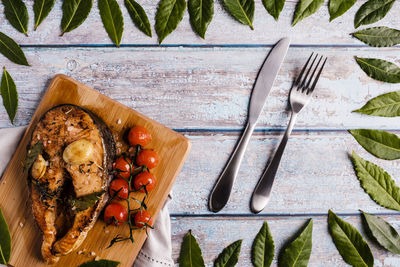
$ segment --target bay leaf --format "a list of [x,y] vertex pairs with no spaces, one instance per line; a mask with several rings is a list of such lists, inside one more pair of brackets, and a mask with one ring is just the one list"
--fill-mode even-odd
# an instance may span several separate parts
[[300,0],[296,6],[296,7],[292,24],[292,26],[294,26],[300,21],[308,17],[316,12],[317,12],[324,2],[324,0]]
[[102,196],[105,192],[106,191],[101,191],[99,192],[95,192],[91,194],[77,198],[72,197],[68,199],[68,202],[74,212],[75,213],[86,210],[87,209],[93,206]]
[[359,156],[353,151],[353,164],[358,178],[362,187],[365,191],[375,202],[381,206],[386,208],[395,210],[400,211],[400,188],[396,186],[395,182],[388,173],[378,166],[364,159]]
[[11,238],[8,226],[6,221],[0,208],[0,264],[7,264],[10,258],[11,252]]
[[369,0],[363,4],[356,13],[354,23],[354,27],[357,28],[362,25],[366,25],[374,23],[380,20],[385,17],[392,7],[395,1],[396,0]]
[[136,1],[132,0],[125,0],[125,5],[132,20],[136,27],[141,31],[147,35],[147,36],[152,37],[151,27],[147,16],[146,13],[142,7]]
[[374,263],[374,259],[371,251],[368,245],[364,240],[358,230],[350,224],[341,219],[333,212],[329,209],[328,219],[328,223],[329,231],[335,245],[345,262],[353,266],[366,267],[372,267]]
[[238,261],[241,248],[242,240],[238,240],[227,246],[229,247],[224,248],[217,258],[214,263],[214,267],[234,267],[237,263]]
[[27,32],[28,30],[28,23],[29,19],[28,12],[26,6],[22,0],[2,0],[2,2],[4,6],[4,13],[6,18],[15,29],[24,34],[28,36]]
[[38,27],[48,15],[54,6],[55,2],[55,0],[35,0],[34,2],[33,9],[35,17],[35,24],[34,29],[35,31]]
[[91,10],[93,4],[93,0],[63,0],[62,11],[63,9],[63,14],[61,23],[61,27],[62,31],[61,36],[65,33],[74,30],[84,22],[88,16]]
[[284,6],[285,2],[285,0],[262,0],[262,2],[265,8],[271,16],[273,16],[276,21],[278,21],[279,17],[280,14]]
[[78,266],[81,267],[116,267],[121,263],[116,261],[107,260],[101,259],[103,260],[94,260],[84,263]]
[[123,26],[124,26],[122,13],[117,1],[115,0],[98,0],[98,6],[103,24],[111,40],[119,47],[121,41],[123,30]]
[[274,241],[269,228],[266,220],[258,233],[254,239],[251,253],[253,266],[258,267],[269,267],[271,264],[274,256],[274,252],[275,248]]
[[17,64],[28,66],[30,66],[29,65],[25,56],[25,55],[18,44],[11,38],[4,34],[4,33],[0,32],[0,53],[4,55],[6,57],[11,61]]
[[395,254],[400,254],[400,237],[398,233],[390,224],[380,217],[375,215],[366,213],[362,211],[362,214],[368,228],[374,239],[383,247],[389,251]]
[[361,69],[370,77],[377,80],[384,82],[393,83],[400,83],[400,67],[393,63],[381,59],[367,58],[362,58],[356,57],[356,60]]
[[158,36],[159,44],[161,44],[165,37],[169,35],[170,33],[174,31],[183,18],[184,13],[186,6],[186,0],[160,0],[156,14],[155,19],[155,29]]
[[393,92],[387,93],[376,97],[370,100],[361,108],[353,111],[354,112],[360,113],[368,115],[378,116],[385,117],[393,117],[400,116],[400,91]]
[[349,10],[357,1],[358,0],[330,0],[329,3],[329,7],[330,21],[331,21],[341,16]]
[[28,149],[26,157],[24,167],[25,170],[29,170],[35,161],[38,155],[43,153],[43,146],[42,142],[38,142],[31,147]]
[[278,263],[278,267],[307,267],[308,263],[311,254],[312,246],[312,237],[313,221],[311,218],[304,229],[300,234],[284,251]]
[[223,4],[228,13],[239,22],[245,25],[248,25],[252,30],[254,29],[253,25],[253,21],[255,6],[254,0],[223,0]]
[[354,129],[349,131],[361,146],[368,151],[368,152],[381,159],[391,160],[400,159],[400,139],[397,135],[390,133],[386,131],[369,129]]
[[188,233],[184,238],[181,247],[179,259],[179,267],[203,267],[205,266],[201,250],[194,236],[192,234],[190,229]]
[[205,39],[205,34],[209,24],[211,22],[214,12],[214,0],[189,0],[188,3],[188,10],[190,18],[190,22],[193,29],[201,38]]
[[5,67],[3,69],[3,73],[1,81],[0,89],[3,102],[3,104],[8,114],[10,120],[12,124],[14,123],[14,119],[17,111],[18,105],[18,94],[16,88],[16,86],[12,78],[8,72],[7,71]]
[[400,30],[395,29],[383,26],[381,27],[374,27],[365,29],[352,33],[352,36],[365,43],[371,46],[376,47],[390,47],[395,45],[400,44]]

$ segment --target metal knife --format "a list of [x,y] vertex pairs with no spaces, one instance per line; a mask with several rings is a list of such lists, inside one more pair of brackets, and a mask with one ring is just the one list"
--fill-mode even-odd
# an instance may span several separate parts
[[247,124],[241,138],[233,152],[225,168],[216,183],[209,197],[209,209],[214,212],[218,212],[225,206],[229,199],[235,179],[239,170],[241,163],[249,141],[267,98],[289,47],[290,45],[290,38],[283,38],[273,48],[268,55],[261,68],[254,86],[250,102]]

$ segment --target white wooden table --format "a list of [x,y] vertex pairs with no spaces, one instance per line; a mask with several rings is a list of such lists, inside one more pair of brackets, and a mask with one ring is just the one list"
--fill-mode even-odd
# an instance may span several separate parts
[[[120,102],[188,136],[193,144],[192,152],[174,188],[174,200],[171,205],[174,259],[178,258],[182,238],[190,228],[198,239],[208,266],[225,246],[238,239],[244,239],[239,266],[250,266],[250,250],[253,239],[264,220],[268,220],[276,244],[277,254],[283,243],[305,223],[307,218],[314,218],[313,245],[310,266],[346,266],[337,251],[327,231],[327,211],[332,209],[363,232],[360,222],[359,209],[381,215],[400,230],[400,215],[376,205],[360,187],[348,156],[353,149],[364,157],[382,165],[400,185],[399,162],[377,160],[363,150],[345,130],[351,128],[376,128],[400,131],[400,119],[362,116],[350,112],[362,106],[367,100],[383,93],[400,89],[399,85],[386,84],[369,79],[356,64],[354,56],[382,58],[400,64],[400,47],[378,49],[368,47],[350,37],[355,12],[364,1],[359,1],[348,13],[329,24],[327,5],[323,6],[319,12],[294,27],[290,27],[296,1],[288,0],[277,23],[267,14],[260,1],[256,1],[254,31],[232,20],[216,0],[215,15],[204,40],[197,37],[191,29],[187,12],[177,30],[165,39],[163,46],[158,46],[154,30],[152,39],[139,32],[130,20],[122,0],[118,0],[124,15],[125,28],[120,49],[112,45],[102,26],[96,2],[88,19],[77,29],[60,37],[61,1],[57,1],[53,10],[37,31],[33,32],[33,0],[25,0],[30,14],[29,38],[19,33],[6,22],[0,4],[0,30],[12,37],[22,46],[32,67],[17,66],[0,56],[0,66],[5,65],[15,81],[18,89],[20,106],[16,118],[16,125],[27,125],[51,78],[58,73],[69,75]],[[228,205],[218,214],[210,213],[207,208],[208,195],[225,164],[241,132],[246,119],[248,101],[256,74],[271,46],[283,36],[292,37],[292,45],[277,79],[250,144]],[[249,210],[250,195],[288,122],[287,97],[291,82],[312,51],[326,55],[329,59],[319,84],[316,97],[300,115],[282,160],[269,206],[260,214],[254,216]],[[400,266],[400,257],[387,253],[370,242],[377,266]],[[374,24],[400,28],[400,3],[396,3],[386,19]],[[157,4],[155,0],[139,0],[148,14],[152,25]],[[0,127],[11,127],[6,111],[0,107]]]

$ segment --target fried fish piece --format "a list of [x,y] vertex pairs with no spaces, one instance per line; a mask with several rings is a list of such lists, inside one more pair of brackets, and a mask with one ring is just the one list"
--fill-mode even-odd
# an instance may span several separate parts
[[[30,144],[30,149],[39,142],[43,144],[43,153],[38,155],[30,170],[28,179],[31,195],[33,215],[43,235],[43,239],[41,251],[44,260],[49,264],[56,263],[61,255],[65,255],[78,248],[85,239],[88,232],[93,226],[107,199],[106,193],[111,177],[112,161],[115,154],[115,146],[112,134],[106,125],[93,114],[75,105],[62,105],[53,108],[46,112],[35,127]],[[98,196],[91,205],[82,210],[72,205],[70,199],[81,199],[94,194]]]

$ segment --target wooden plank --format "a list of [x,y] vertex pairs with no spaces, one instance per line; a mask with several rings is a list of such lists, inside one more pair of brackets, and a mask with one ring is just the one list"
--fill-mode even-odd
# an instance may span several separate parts
[[[67,74],[108,96],[155,119],[172,128],[198,129],[211,128],[240,130],[246,119],[249,97],[257,73],[270,48],[125,48],[24,48],[32,67],[22,67],[11,63],[6,59],[0,56],[0,66],[5,65],[16,82],[19,94],[19,109],[16,119],[16,125],[24,125],[28,123],[50,79],[57,73]],[[309,55],[313,51],[327,55],[329,60],[318,85],[316,97],[299,116],[296,129],[343,129],[355,127],[368,127],[392,129],[399,129],[398,119],[364,116],[350,112],[359,108],[369,99],[383,93],[400,89],[397,85],[378,82],[371,79],[357,66],[353,56],[384,58],[400,65],[400,59],[396,58],[400,48],[375,49],[371,48],[290,48],[257,127],[272,129],[285,127],[288,119],[287,104],[288,94],[291,84]],[[0,107],[0,127],[9,127],[10,123],[4,108]]]
[[[195,35],[190,26],[188,12],[186,12],[182,21],[176,30],[164,40],[164,44],[269,44],[274,43],[284,36],[290,36],[295,44],[343,44],[355,45],[363,44],[348,34],[354,31],[354,14],[365,0],[357,2],[354,7],[343,16],[330,23],[327,5],[323,6],[317,13],[291,28],[291,24],[297,0],[286,1],[285,6],[280,16],[279,22],[275,21],[266,11],[260,1],[255,1],[254,32],[247,27],[233,20],[223,8],[220,1],[215,1],[215,14],[206,35],[205,41]],[[4,22],[0,26],[0,31],[10,35],[22,44],[112,44],[105,31],[99,15],[96,0],[87,20],[77,29],[60,37],[60,25],[62,14],[61,6],[63,1],[58,1],[46,20],[40,25],[37,31],[33,31],[33,0],[26,1],[30,17],[28,39],[11,27],[3,15],[3,6],[0,4],[0,21]],[[124,33],[122,39],[122,44],[157,44],[157,38],[154,28],[154,18],[158,2],[153,0],[145,0],[139,1],[148,14],[153,30],[153,38],[148,37],[135,28],[127,12],[122,0],[118,0],[124,17]],[[395,27],[400,24],[400,5],[394,5],[390,13],[382,20],[374,25],[383,25]]]
[[[264,220],[267,220],[275,242],[275,258],[271,266],[277,266],[277,254],[279,254],[284,243],[286,242],[307,222],[308,216],[304,217],[294,217],[290,218],[274,217],[246,217],[240,218],[232,217],[222,218],[218,217],[204,218],[172,218],[173,258],[177,261],[183,236],[191,229],[200,244],[205,262],[207,266],[211,266],[214,260],[222,250],[226,246],[239,239],[243,239],[241,252],[238,265],[243,267],[252,266],[250,259],[252,242]],[[349,266],[343,260],[339,254],[328,232],[327,219],[325,215],[320,217],[313,217],[313,245],[310,260],[308,266],[315,267],[331,266],[340,267]],[[382,249],[366,235],[362,228],[359,216],[346,217],[340,216],[345,220],[355,226],[362,234],[370,246],[375,259],[375,266],[385,266],[390,267],[400,266],[400,256],[391,254]],[[400,231],[399,216],[394,215],[392,216],[383,216],[383,218],[393,225],[398,230]]]
[[[362,190],[348,155],[354,150],[363,157],[383,167],[400,186],[400,177],[398,173],[400,161],[392,161],[378,160],[360,147],[350,134],[343,132],[324,133],[295,133],[289,141],[282,159],[275,181],[270,202],[262,214],[306,214],[325,213],[331,208],[342,213],[354,213],[361,209],[372,212],[395,212],[379,206]],[[170,203],[170,211],[175,214],[194,214],[198,215],[211,214],[207,209],[208,196],[215,182],[227,161],[238,138],[236,134],[225,134],[211,133],[211,135],[188,135],[193,144],[192,151],[173,189],[174,200]],[[227,205],[219,214],[250,214],[249,203],[252,192],[264,168],[269,157],[277,146],[282,134],[269,133],[265,134],[259,133],[252,138],[235,183],[230,200]]]
[[[23,175],[21,164],[24,160],[26,155],[26,149],[36,125],[44,113],[52,107],[62,104],[69,104],[78,105],[89,110],[104,121],[106,125],[117,132],[121,132],[134,125],[144,125],[152,135],[152,140],[149,146],[157,151],[161,161],[158,166],[151,171],[154,175],[164,178],[158,180],[156,187],[149,193],[146,202],[149,213],[156,219],[190,150],[190,142],[183,136],[131,109],[98,93],[98,92],[63,75],[58,75],[52,81],[30,123],[13,157],[3,175],[0,186],[0,206],[9,223],[13,247],[9,264],[16,266],[43,266],[44,262],[38,254],[42,238],[41,234],[34,221],[30,203],[27,182],[27,174]],[[122,228],[108,228],[110,233],[105,235],[105,221],[99,220],[89,232],[86,240],[84,235],[81,247],[89,251],[94,251],[101,258],[111,259],[120,261],[122,266],[128,266],[132,265],[144,242],[147,237],[145,231],[137,231],[133,232],[134,243],[127,242],[122,246],[105,249],[114,236],[118,234],[129,237],[130,232],[127,224]],[[58,266],[77,266],[89,260],[85,257],[76,257],[77,251],[73,251],[67,255],[59,258]],[[143,199],[145,193],[134,193],[133,197]],[[138,204],[131,199],[131,207],[137,208]],[[65,140],[54,139],[53,141],[62,142]],[[90,219],[96,221],[96,216]],[[21,196],[12,198],[8,196]],[[103,167],[109,163],[105,162]],[[126,255],[124,258],[119,255]],[[26,226],[21,228],[21,224]]]

